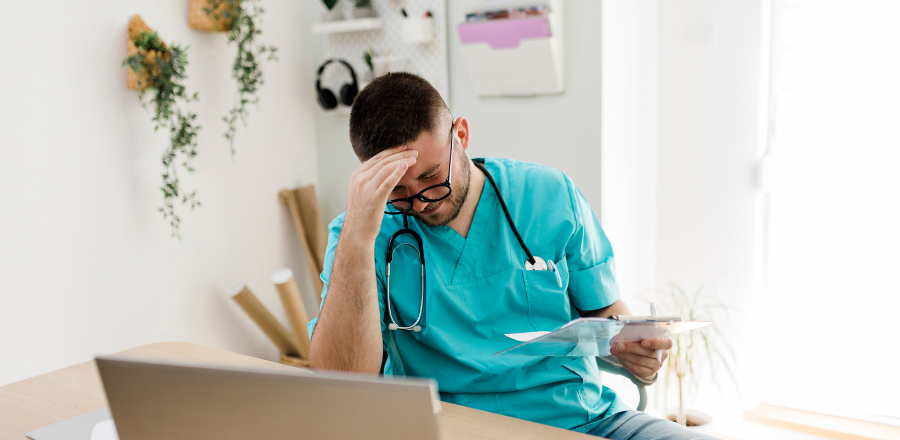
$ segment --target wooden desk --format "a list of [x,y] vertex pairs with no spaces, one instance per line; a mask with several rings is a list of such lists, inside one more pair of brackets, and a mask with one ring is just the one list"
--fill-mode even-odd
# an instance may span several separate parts
[[[94,361],[90,361],[0,387],[0,440],[23,440],[27,432],[108,406]],[[442,439],[580,439],[597,438],[556,428],[442,402],[441,422]],[[148,359],[162,359],[199,362],[215,365],[250,366],[278,369],[288,369],[295,368],[255,358],[183,342],[165,342],[146,345],[124,351],[117,354]]]

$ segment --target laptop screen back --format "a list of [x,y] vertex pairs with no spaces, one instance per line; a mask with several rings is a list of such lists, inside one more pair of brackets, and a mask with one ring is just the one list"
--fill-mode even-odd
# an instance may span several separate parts
[[138,361],[130,358],[98,357],[97,363],[113,416],[121,440],[192,439],[307,438],[358,439],[438,439],[436,412],[440,407],[434,382],[425,380],[379,379],[347,374],[312,374],[304,370],[274,372]]

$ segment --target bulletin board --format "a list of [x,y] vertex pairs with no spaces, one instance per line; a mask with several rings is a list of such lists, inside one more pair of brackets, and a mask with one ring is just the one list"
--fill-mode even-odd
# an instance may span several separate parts
[[[338,58],[346,60],[353,66],[362,87],[369,69],[362,57],[367,49],[371,48],[380,53],[390,52],[391,56],[403,58],[404,70],[418,75],[429,81],[449,105],[447,18],[446,0],[373,0],[372,4],[377,17],[383,20],[384,26],[380,29],[360,31],[330,33],[316,36],[323,41],[323,59]],[[402,7],[410,17],[423,17],[426,12],[431,12],[434,20],[434,41],[427,43],[413,43],[404,41],[401,34],[402,21],[404,17],[401,12]],[[343,69],[329,67],[323,75],[323,87],[339,85],[350,76]],[[352,0],[341,0],[336,7],[344,8],[344,17],[350,17],[353,4]]]

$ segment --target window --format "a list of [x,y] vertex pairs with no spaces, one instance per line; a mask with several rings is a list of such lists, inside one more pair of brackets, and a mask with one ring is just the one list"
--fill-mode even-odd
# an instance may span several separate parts
[[900,0],[773,0],[772,74],[766,222],[766,255],[767,341],[767,403],[900,424],[900,204]]

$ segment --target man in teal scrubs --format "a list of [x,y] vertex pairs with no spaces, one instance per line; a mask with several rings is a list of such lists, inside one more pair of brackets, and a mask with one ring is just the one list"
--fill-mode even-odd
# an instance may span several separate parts
[[[470,145],[470,123],[464,118],[454,119],[439,94],[428,82],[412,74],[394,73],[377,78],[356,97],[350,118],[350,140],[362,164],[351,176],[347,210],[331,223],[323,280],[322,305],[319,317],[309,323],[312,368],[433,378],[444,401],[572,430],[617,439],[672,438],[702,438],[670,422],[656,419],[626,407],[612,390],[601,385],[594,358],[493,356],[516,343],[504,334],[553,330],[580,316],[607,317],[630,313],[619,297],[612,248],[586,200],[565,174],[547,167],[508,159],[478,160],[494,180],[526,247],[557,271],[526,270],[526,256],[504,214],[500,199],[481,169],[466,153]],[[654,350],[668,350],[673,343],[668,339],[651,339],[613,346],[611,352],[633,375],[653,381],[660,366]],[[392,236],[404,227],[404,215],[388,215],[409,208],[408,228],[421,237],[422,245],[409,233],[397,237],[388,274],[388,247]]]

